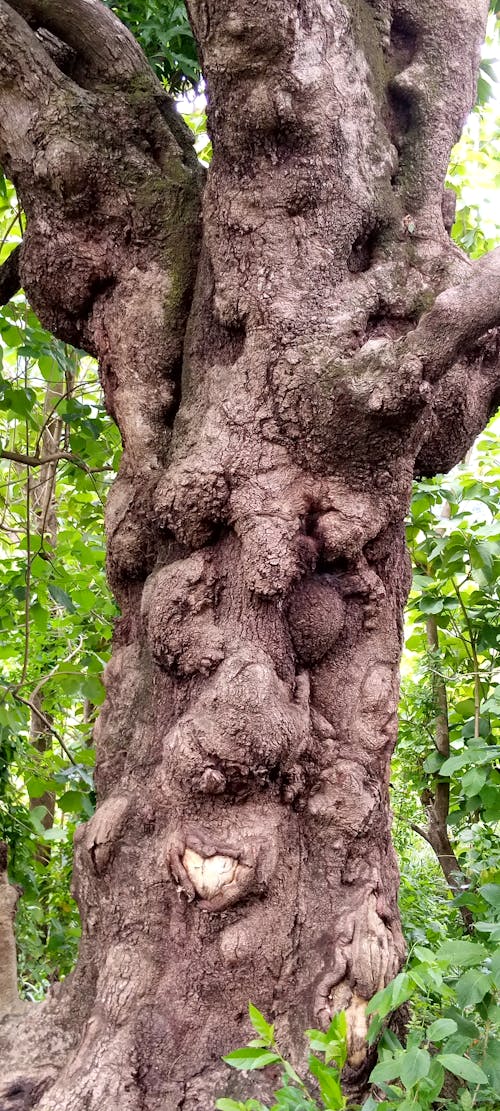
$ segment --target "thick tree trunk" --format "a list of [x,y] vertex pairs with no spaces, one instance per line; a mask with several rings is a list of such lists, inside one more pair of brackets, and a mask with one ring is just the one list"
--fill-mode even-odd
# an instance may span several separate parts
[[[451,243],[443,222],[443,183],[450,150],[472,101],[487,0],[377,0],[267,0],[191,0],[189,7],[207,81],[214,159],[203,195],[201,255],[198,201],[202,185],[188,139],[131,38],[98,0],[1,0],[0,155],[16,184],[29,219],[21,263],[23,284],[46,326],[98,355],[107,402],[121,429],[125,457],[108,505],[109,577],[122,608],[97,735],[98,812],[77,836],[74,884],[82,915],[82,946],[76,971],[38,1010],[4,1024],[3,1048],[13,1084],[24,1084],[25,1104],[49,1111],[208,1111],[215,1095],[245,1088],[220,1062],[220,1054],[246,1040],[248,999],[276,1021],[280,1043],[300,1064],[305,1026],[326,1024],[334,1011],[345,1007],[350,1028],[346,1090],[362,1092],[369,1071],[364,1004],[399,969],[404,953],[396,902],[397,872],[390,837],[388,766],[395,739],[402,615],[409,579],[403,527],[414,469],[431,473],[455,463],[494,406],[499,379],[493,328],[499,318],[498,256],[472,266]],[[53,58],[17,12],[67,44]]]

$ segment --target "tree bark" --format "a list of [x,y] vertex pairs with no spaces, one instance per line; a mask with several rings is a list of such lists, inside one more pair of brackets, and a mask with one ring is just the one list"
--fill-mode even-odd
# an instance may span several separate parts
[[[410,580],[403,530],[414,469],[432,473],[458,460],[496,400],[499,380],[495,327],[500,317],[499,256],[472,265],[451,242],[443,221],[443,186],[450,150],[473,100],[476,71],[487,11],[487,0],[392,0],[267,0],[189,0],[207,86],[214,158],[204,187],[184,128],[129,35],[99,0],[0,0],[0,157],[15,183],[28,218],[21,265],[22,283],[46,327],[98,356],[107,406],[121,429],[125,454],[107,509],[109,578],[122,609],[97,732],[97,813],[77,834],[74,885],[82,916],[82,944],[76,972],[35,1011],[5,1024],[2,1050],[30,1105],[45,1111],[208,1111],[216,1095],[243,1093],[246,1079],[228,1073],[219,1056],[246,1040],[249,999],[275,1020],[280,1044],[300,1065],[305,1027],[327,1024],[333,1012],[345,1007],[350,1028],[346,1091],[362,1094],[369,1071],[364,1004],[400,967],[404,952],[397,908],[397,870],[390,837],[388,766],[395,739],[403,609]],[[71,77],[49,55],[35,29],[49,30],[72,50]],[[273,1078],[260,1077],[257,1085],[267,1094]],[[450,418],[449,397],[461,398]]]

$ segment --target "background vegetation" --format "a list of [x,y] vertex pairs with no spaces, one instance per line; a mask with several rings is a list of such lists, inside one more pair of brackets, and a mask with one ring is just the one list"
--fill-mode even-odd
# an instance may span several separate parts
[[[388,1013],[404,1001],[411,1004],[410,1036],[405,1048],[388,1029],[382,1034],[372,1107],[411,1111],[500,1108],[500,845],[498,835],[500,819],[500,417],[483,433],[467,459],[448,476],[417,483],[407,530],[414,566],[414,584],[409,603],[398,748],[393,766],[394,835],[401,866],[401,909],[408,946],[408,967],[372,1003],[372,1038],[384,1031]],[[116,607],[105,581],[103,505],[121,455],[118,433],[104,411],[96,367],[91,358],[60,343],[43,330],[21,292],[0,310],[0,835],[9,844],[11,877],[25,889],[18,917],[19,967],[22,992],[30,999],[41,999],[50,982],[67,974],[74,963],[79,935],[78,913],[69,891],[74,825],[90,816],[94,807],[92,727],[103,693],[100,675],[109,652]],[[479,86],[478,104],[450,161],[449,184],[457,195],[456,242],[474,258],[500,243],[500,95],[495,81],[500,0],[493,3]],[[112,5],[138,38],[194,131],[197,151],[206,164],[210,158],[197,53],[183,5],[172,0],[125,0]],[[345,1106],[337,1075],[343,1059],[342,1026],[336,1025],[322,1044],[310,1031],[312,1089],[284,1067],[276,1107],[290,1110]],[[0,174],[0,265],[22,239],[23,221],[13,188]],[[276,1054],[271,1027],[254,1011],[252,1020],[259,1039],[233,1067],[261,1068],[263,1056]],[[256,1099],[240,1105],[221,1099],[220,1108],[262,1108]]]

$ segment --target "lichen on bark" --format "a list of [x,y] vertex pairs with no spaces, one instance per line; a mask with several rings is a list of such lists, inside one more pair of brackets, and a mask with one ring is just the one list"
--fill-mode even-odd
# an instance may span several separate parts
[[[500,382],[493,329],[498,321],[499,260],[473,265],[452,245],[443,218],[443,182],[451,145],[470,107],[487,0],[430,0],[423,11],[407,0],[271,0],[261,7],[244,0],[189,0],[207,88],[214,159],[204,186],[188,140],[135,44],[99,0],[47,4],[42,0],[0,1],[0,156],[15,182],[29,220],[21,265],[24,287],[45,324],[98,356],[106,401],[121,430],[125,455],[107,509],[109,576],[123,611],[106,675],[107,696],[96,731],[98,809],[76,837],[74,884],[82,915],[82,944],[76,971],[34,1013],[4,1022],[0,1037],[12,1077],[19,1068],[28,1106],[45,1111],[207,1109],[228,1084],[220,1056],[243,1040],[249,998],[276,1022],[280,1042],[299,1065],[304,1052],[303,1031],[345,1008],[350,1028],[345,1090],[363,1093],[372,1061],[366,1045],[365,1002],[397,972],[405,955],[397,908],[397,870],[390,837],[389,760],[394,746],[403,609],[410,580],[403,525],[415,468],[432,472],[456,462],[494,404]],[[49,57],[35,32],[48,27],[71,51],[71,76]],[[4,1084],[2,1108],[14,1106]]]

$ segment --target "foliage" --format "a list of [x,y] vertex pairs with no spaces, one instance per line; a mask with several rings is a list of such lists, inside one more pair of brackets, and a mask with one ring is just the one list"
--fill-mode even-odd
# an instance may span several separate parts
[[[500,662],[500,540],[498,438],[494,424],[479,439],[473,457],[445,480],[440,478],[419,483],[413,501],[408,536],[414,567],[414,579],[409,605],[409,635],[406,642],[407,658],[400,717],[400,737],[395,768],[404,770],[406,786],[418,802],[414,814],[425,812],[426,793],[437,779],[447,779],[450,789],[449,821],[459,857],[464,857],[464,871],[471,876],[482,869],[500,869],[500,857],[495,828],[500,818],[500,774],[497,769],[500,753]],[[447,690],[450,755],[446,760],[436,749],[434,724],[433,683],[437,674]],[[430,646],[428,632],[430,619],[438,635],[438,649]]]
[[119,0],[118,4],[111,0],[104,0],[130,29],[139,42],[157,74],[169,90],[175,94],[197,83],[200,77],[200,69],[195,42],[184,4],[178,0]]
[[[387,1029],[383,1034],[372,1080],[382,1094],[364,1106],[392,1111],[423,1111],[435,1107],[464,1111],[474,1108],[497,1109],[500,1084],[500,967],[498,943],[500,936],[500,867],[498,823],[500,819],[499,730],[498,706],[500,626],[498,588],[500,525],[498,490],[500,485],[499,420],[495,421],[479,439],[468,460],[447,477],[417,484],[407,534],[414,565],[413,588],[410,597],[400,721],[400,738],[393,767],[396,832],[402,866],[402,910],[406,936],[412,945],[406,970],[369,1004],[375,1018],[371,1028],[371,1041],[383,1030],[383,1022],[395,1006],[407,1000],[411,1005],[411,1028],[405,1048]],[[453,899],[428,846],[416,839],[411,827],[421,829],[438,783],[449,784],[448,833],[465,879],[462,892]],[[446,690],[450,753],[446,759],[436,748],[436,677]],[[473,933],[465,935],[457,911],[465,906],[473,919]],[[429,643],[429,622],[438,638],[438,648]]]
[[340,1075],[347,1058],[347,1023],[344,1011],[334,1016],[326,1032],[312,1029],[305,1032],[310,1047],[307,1076],[305,1081],[280,1051],[276,1043],[274,1026],[269,1023],[254,1005],[249,1004],[250,1021],[257,1035],[247,1045],[228,1054],[222,1059],[232,1068],[246,1073],[263,1069],[271,1066],[278,1069],[281,1075],[280,1087],[273,1093],[275,1101],[270,1109],[258,1099],[251,1098],[243,1102],[228,1098],[219,1098],[215,1105],[218,1111],[321,1111],[344,1111],[348,1103],[341,1090]]
[[[416,944],[411,953],[407,969],[372,999],[367,1009],[374,1017],[369,1030],[369,1040],[372,1044],[379,1036],[379,1060],[371,1075],[371,1081],[384,1097],[381,1101],[374,1096],[364,1105],[365,1111],[428,1111],[436,1105],[452,1111],[469,1111],[473,1108],[497,1109],[500,1084],[500,1040],[498,995],[500,990],[500,954],[496,942],[500,933],[500,887],[493,893],[484,887],[478,894],[486,918],[481,939],[448,940],[434,950]],[[414,1004],[411,1028],[404,1046],[389,1028],[384,1029],[384,1023],[395,1009],[408,1000]]]
[[500,106],[498,80],[498,59],[500,52],[500,9],[496,1],[490,7],[487,37],[482,58],[478,84],[478,101],[475,109],[469,117],[459,141],[452,152],[446,185],[456,193],[456,219],[453,231],[453,237],[459,246],[474,259],[499,245],[500,241],[497,196],[500,180],[498,159],[500,148]]
[[[108,653],[115,608],[106,586],[104,570],[103,501],[119,455],[119,434],[103,410],[95,364],[45,332],[21,293],[0,311],[0,720],[0,837],[9,842],[11,877],[25,889],[19,915],[21,982],[26,995],[38,996],[49,979],[69,971],[74,961],[79,929],[77,911],[68,893],[72,859],[71,844],[75,824],[93,813],[91,729],[96,709],[103,697],[101,674]],[[5,184],[0,202],[0,264],[23,234],[13,190]],[[44,458],[47,453],[64,456],[51,467],[29,466],[22,460]],[[33,707],[39,708],[44,720],[35,720]]]
[[[373,1016],[369,1031],[369,1045],[379,1042],[379,1060],[371,1074],[374,1093],[364,1105],[364,1111],[428,1111],[437,1106],[450,1111],[471,1111],[475,1107],[497,1111],[497,1094],[500,1089],[500,1008],[497,1001],[500,988],[500,952],[496,942],[500,936],[500,889],[487,884],[478,894],[485,918],[481,940],[447,940],[436,949],[415,945],[406,970],[373,997],[366,1011]],[[305,1081],[278,1048],[273,1027],[252,1004],[248,1005],[250,1020],[257,1037],[223,1058],[232,1068],[248,1073],[271,1067],[279,1070],[282,1079],[271,1108],[252,1096],[244,1102],[227,1097],[216,1100],[217,1111],[334,1111],[349,1106],[341,1086],[341,1074],[347,1058],[347,1018],[344,1012],[334,1016],[326,1032],[308,1029],[305,1034],[309,1043],[308,1070]],[[409,1000],[419,1000],[404,1046],[387,1024],[392,1014]]]

